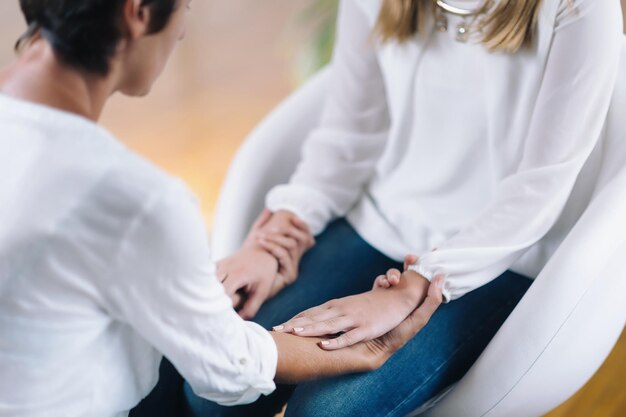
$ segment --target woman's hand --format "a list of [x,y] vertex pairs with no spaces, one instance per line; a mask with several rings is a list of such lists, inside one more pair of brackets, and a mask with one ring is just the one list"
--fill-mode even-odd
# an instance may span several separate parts
[[[444,280],[443,276],[439,276],[432,281],[427,290],[427,295],[420,306],[416,309],[398,326],[384,335],[373,340],[361,343],[352,348],[364,349],[371,358],[371,370],[377,369],[385,363],[388,358],[401,348],[417,334],[427,324],[434,313],[442,303],[442,291]],[[324,348],[323,341],[319,345]]]
[[295,280],[298,274],[298,264],[289,251],[273,241],[261,239],[260,242],[263,249],[274,257],[278,262],[278,271],[275,277],[270,291],[269,298],[274,296],[287,286],[292,284]]
[[[261,227],[246,240],[246,245],[255,245],[264,249],[275,256],[279,262],[279,277],[288,285],[294,282],[297,279],[299,263],[304,253],[314,245],[315,241],[309,230],[307,225],[295,215],[287,211],[278,211],[272,215],[268,222]],[[288,254],[288,258],[284,257],[285,253]]]
[[[396,286],[400,283],[401,273],[398,269],[390,269],[385,275],[381,275],[376,278],[374,282],[373,289],[384,289],[388,288],[392,286]],[[406,255],[404,259],[404,263],[403,270],[406,271],[409,267],[417,262],[419,258],[414,255]]]
[[275,382],[290,384],[295,384],[305,381],[346,374],[370,371],[380,368],[392,354],[398,350],[410,340],[423,328],[442,301],[441,287],[435,279],[428,289],[428,294],[423,303],[395,328],[381,337],[366,342],[362,342],[346,348],[332,351],[327,351],[320,349],[325,339],[298,337],[291,334],[276,332],[270,333],[276,343],[278,351],[278,361]]
[[408,271],[403,274],[398,285],[384,290],[373,290],[357,295],[330,301],[320,306],[304,311],[285,323],[274,328],[275,331],[290,332],[299,336],[322,336],[342,333],[339,337],[322,340],[321,346],[327,350],[340,349],[364,341],[372,340],[385,334],[397,326],[415,310],[423,301],[426,296],[429,282],[414,271]]
[[[254,223],[241,250],[235,254],[218,262],[218,275],[222,281],[227,293],[233,301],[233,305],[244,319],[250,319],[254,317],[263,303],[295,280],[297,276],[299,260],[303,253],[314,244],[314,240],[308,231],[308,227],[294,215],[287,212],[281,212],[273,213],[268,210],[264,210]],[[272,235],[280,244],[265,240],[268,230],[272,231]]]
[[[245,244],[238,252],[222,260],[217,263],[217,271],[219,279],[223,284],[227,294],[231,297],[234,307],[245,320],[253,318],[264,301],[270,296],[278,268],[278,262],[275,256],[254,245]],[[253,236],[271,219],[272,213],[268,210],[264,210],[255,221],[247,237],[246,242],[253,240]]]
[[243,248],[235,254],[218,262],[218,276],[225,288],[226,292],[233,301],[233,307],[237,309],[241,317],[245,319],[253,318],[262,304],[271,294],[278,268],[278,262],[272,255],[261,249],[249,248]]

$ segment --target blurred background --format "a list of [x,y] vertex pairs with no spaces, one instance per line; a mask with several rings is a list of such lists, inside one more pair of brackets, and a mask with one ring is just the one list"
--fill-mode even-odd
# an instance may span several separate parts
[[[329,59],[332,50],[335,12],[338,0],[195,0],[187,38],[181,43],[162,78],[148,97],[141,100],[115,96],[105,112],[101,123],[130,147],[171,173],[184,179],[199,197],[209,229],[220,185],[233,155],[250,130],[278,103],[312,73]],[[626,333],[596,376],[570,400],[551,413],[548,417],[626,417]],[[2,0],[0,4],[0,67],[8,63],[14,58],[13,43],[25,29],[17,0]]]

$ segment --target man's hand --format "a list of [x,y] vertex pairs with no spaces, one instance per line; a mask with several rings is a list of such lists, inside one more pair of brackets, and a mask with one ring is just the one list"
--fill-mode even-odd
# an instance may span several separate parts
[[361,294],[330,301],[317,307],[304,311],[285,323],[274,328],[274,331],[291,332],[299,336],[319,336],[342,333],[339,337],[322,341],[322,347],[327,350],[340,349],[364,341],[372,340],[385,334],[395,328],[421,304],[426,296],[429,283],[426,279],[413,271],[406,271],[402,276],[398,285],[384,290],[372,290]]

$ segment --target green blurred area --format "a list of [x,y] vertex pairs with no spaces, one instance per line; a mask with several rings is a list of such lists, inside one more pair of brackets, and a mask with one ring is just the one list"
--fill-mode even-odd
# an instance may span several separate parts
[[329,63],[332,57],[335,35],[337,13],[339,0],[312,0],[309,5],[305,8],[297,18],[295,22],[299,30],[303,30],[310,31],[311,36],[304,42],[301,53],[298,54],[297,61],[298,72],[301,79],[305,79]]

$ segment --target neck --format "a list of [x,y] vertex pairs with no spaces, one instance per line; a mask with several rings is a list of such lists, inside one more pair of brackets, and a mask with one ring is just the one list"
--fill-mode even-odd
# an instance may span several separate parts
[[14,63],[0,73],[0,92],[25,100],[41,104],[83,116],[94,121],[98,120],[102,112],[107,99],[115,90],[115,78],[112,71],[108,76],[101,76],[87,73],[73,68],[63,63],[56,57],[48,43],[42,39],[38,39],[29,44]]

